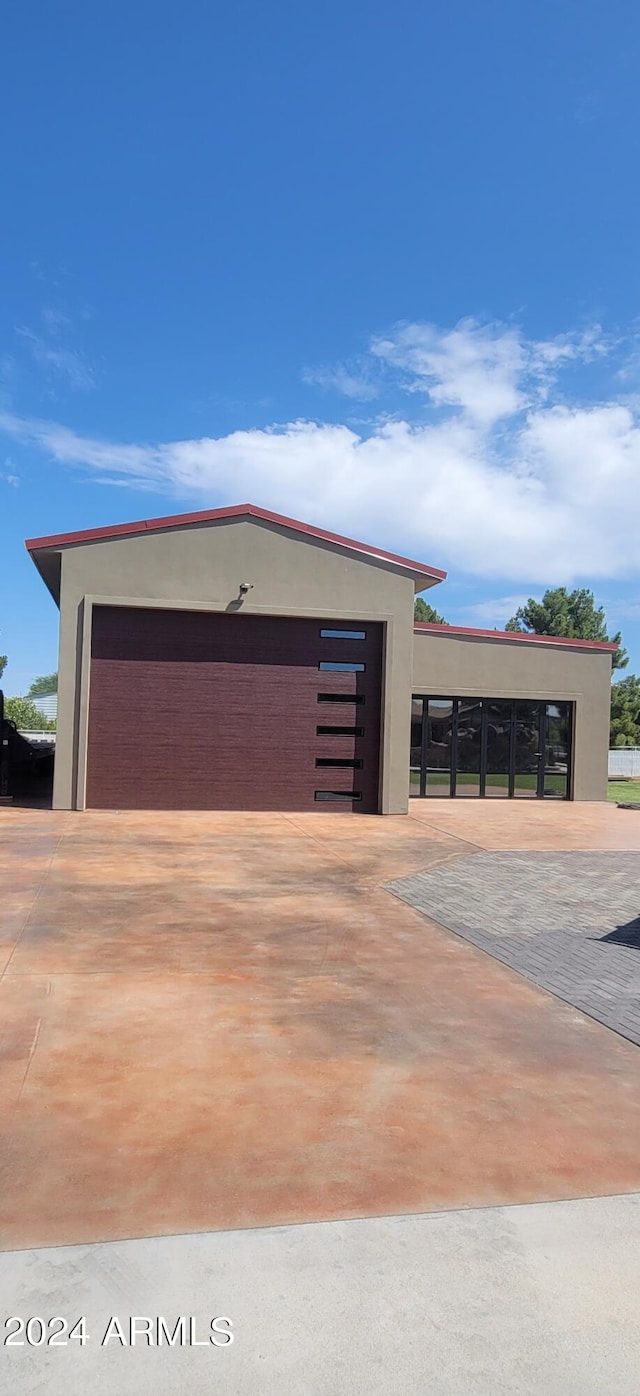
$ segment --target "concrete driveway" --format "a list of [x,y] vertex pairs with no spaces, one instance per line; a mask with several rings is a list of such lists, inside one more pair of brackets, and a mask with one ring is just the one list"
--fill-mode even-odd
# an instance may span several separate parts
[[414,802],[410,818],[212,814],[61,813],[2,809],[0,819],[3,896],[0,905],[3,1175],[0,1237],[7,1249],[575,1198],[640,1191],[640,1077],[638,1048],[388,894],[382,884],[489,849],[638,849],[640,817],[608,806]]
[[[0,1268],[0,1302],[5,1314],[85,1316],[85,1346],[72,1336],[65,1346],[23,1346],[3,1349],[5,1388],[13,1396],[287,1396],[610,1396],[637,1396],[640,1361],[640,1197],[616,1197],[590,1200],[162,1238],[4,1254]],[[211,1316],[231,1318],[234,1343],[221,1348],[206,1343]],[[182,1316],[187,1342],[174,1348],[156,1340],[158,1316],[164,1318],[171,1335]],[[145,1318],[150,1321],[153,1346],[144,1339]],[[113,1319],[118,1318],[125,1342],[119,1340]]]

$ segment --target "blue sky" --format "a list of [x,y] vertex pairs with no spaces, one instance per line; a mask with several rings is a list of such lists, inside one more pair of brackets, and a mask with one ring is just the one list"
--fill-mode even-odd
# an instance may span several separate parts
[[591,585],[632,653],[628,672],[640,669],[640,320],[638,187],[640,10],[631,0],[460,1],[447,5],[326,0],[322,6],[239,0],[232,7],[199,3],[33,3],[5,14],[0,102],[3,106],[0,382],[0,649],[10,655],[5,690],[15,694],[56,663],[57,613],[23,549],[24,537],[248,500],[446,567],[451,578],[430,597],[451,622],[502,626],[520,600],[556,583]]

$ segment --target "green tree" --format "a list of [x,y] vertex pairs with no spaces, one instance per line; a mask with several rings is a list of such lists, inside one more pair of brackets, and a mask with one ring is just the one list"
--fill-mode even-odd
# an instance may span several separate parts
[[633,746],[640,746],[640,679],[634,675],[630,675],[613,684],[611,692],[611,712],[610,747]]
[[568,592],[564,586],[547,590],[540,601],[530,598],[505,625],[508,631],[514,631],[615,643],[617,647],[613,657],[613,669],[622,669],[628,664],[628,655],[622,647],[620,631],[609,637],[603,606],[596,607],[593,594],[590,590],[583,588]]
[[57,693],[58,689],[58,675],[56,671],[55,673],[38,677],[34,680],[29,689],[27,696],[31,698]]
[[443,617],[426,601],[422,597],[418,596],[415,600],[414,609],[414,620],[421,622],[427,622],[435,624],[447,624]]
[[47,720],[28,697],[14,697],[5,699],[4,706],[5,717],[14,723],[19,730],[51,730],[55,730],[57,724],[53,721]]
[[1,679],[8,662],[8,659],[6,655],[0,655],[0,679]]

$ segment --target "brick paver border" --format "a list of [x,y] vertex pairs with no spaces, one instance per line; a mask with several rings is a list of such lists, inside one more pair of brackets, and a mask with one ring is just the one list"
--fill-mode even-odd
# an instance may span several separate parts
[[386,889],[425,915],[477,946],[541,987],[640,1046],[640,855],[636,852],[532,852],[482,851],[435,869],[388,883]]

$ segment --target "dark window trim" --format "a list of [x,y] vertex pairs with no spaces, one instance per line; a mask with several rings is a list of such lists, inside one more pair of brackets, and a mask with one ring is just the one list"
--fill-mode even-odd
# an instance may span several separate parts
[[575,744],[574,740],[575,726],[576,706],[574,702],[569,702],[569,717],[568,732],[569,746],[567,768],[567,776],[566,799],[573,799],[574,773],[574,762]]
[[456,696],[452,701],[452,724],[450,758],[450,796],[454,798],[456,794],[457,772],[458,744],[458,710],[459,700]]
[[357,662],[334,660],[328,661],[320,660],[318,666],[319,670],[323,672],[356,673],[364,673],[366,668],[364,662]]
[[428,711],[427,700],[422,698],[421,756],[420,781],[420,797],[426,797],[426,769],[428,742],[428,731],[427,727],[428,717]]
[[344,736],[363,737],[366,729],[362,726],[316,725],[316,736]]
[[314,791],[314,802],[341,802],[362,801],[362,793],[358,791],[345,791],[327,790],[323,789]]
[[515,776],[516,754],[516,701],[512,699],[510,707],[509,736],[508,779],[508,798],[515,798]]
[[363,769],[363,760],[359,758],[323,757],[316,757],[315,762],[316,768],[340,768]]
[[544,798],[545,773],[546,739],[547,720],[546,709],[547,705],[546,702],[541,703],[539,709],[538,746],[539,752],[536,794],[537,798]]
[[351,704],[364,705],[366,701],[365,694],[351,694],[318,692],[317,697],[317,702],[332,702],[344,704]]
[[483,799],[486,795],[487,761],[488,729],[488,713],[486,704],[483,700],[481,714],[481,733],[480,764],[479,797]]

